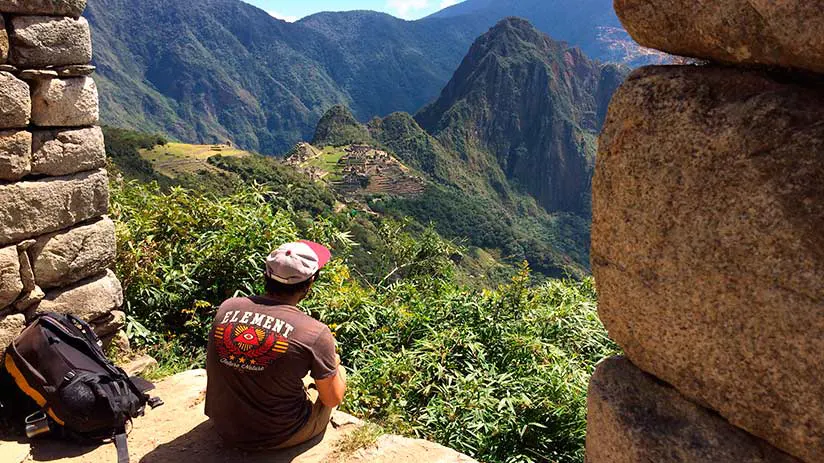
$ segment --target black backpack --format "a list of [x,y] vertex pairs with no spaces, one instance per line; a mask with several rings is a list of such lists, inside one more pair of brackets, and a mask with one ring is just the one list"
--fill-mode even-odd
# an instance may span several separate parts
[[143,415],[147,403],[153,408],[163,403],[158,399],[150,399],[146,392],[154,387],[149,383],[129,376],[108,360],[102,350],[100,341],[88,324],[71,315],[46,313],[37,316],[7,349],[4,364],[6,370],[21,392],[33,400],[40,408],[25,419],[26,434],[31,438],[46,433],[84,442],[99,442],[115,440],[119,463],[127,463],[129,458],[126,440],[126,426],[132,419]]

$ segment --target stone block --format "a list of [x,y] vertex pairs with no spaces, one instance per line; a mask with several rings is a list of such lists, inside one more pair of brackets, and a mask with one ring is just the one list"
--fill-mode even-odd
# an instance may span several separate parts
[[33,173],[54,176],[58,176],[105,167],[106,163],[106,157],[103,133],[100,127],[78,129],[47,131],[35,131],[32,135],[32,144],[31,169]]
[[13,243],[29,238],[67,228],[84,221],[105,215],[108,208],[108,179],[106,170],[102,169],[68,176],[49,178],[33,181],[25,181],[12,184],[0,185],[0,215],[0,245]]
[[158,367],[158,362],[153,358],[147,355],[143,355],[137,358],[119,366],[125,371],[127,375],[131,377],[138,376],[142,376]]
[[698,2],[690,0],[615,0],[615,9],[628,32],[641,45],[674,54],[730,63],[772,65],[824,72],[824,5],[820,1],[730,0]]
[[28,293],[34,291],[37,285],[36,284],[35,278],[28,252],[25,250],[21,250],[19,245],[17,246],[20,266],[20,278],[23,285],[23,291]]
[[29,174],[31,170],[31,152],[32,136],[30,132],[14,130],[12,131],[0,131],[0,180],[11,181],[15,181],[20,179]]
[[78,77],[76,78],[39,80],[32,83],[33,87],[31,99],[31,119],[33,124],[44,127],[64,127],[97,125],[99,118],[98,93],[96,84],[91,77]]
[[131,352],[131,347],[129,339],[125,332],[121,330],[108,337],[102,338],[101,340],[104,352],[111,352],[113,357],[119,357],[128,356]]
[[57,289],[46,293],[46,297],[39,305],[37,312],[71,313],[87,322],[100,318],[121,307],[123,303],[123,296],[121,284],[112,271],[108,270],[103,273],[94,277],[84,280],[66,288]]
[[64,66],[55,68],[55,70],[60,77],[76,77],[87,76],[91,75],[96,71],[96,67],[92,65],[71,65],[69,66]]
[[99,273],[113,265],[116,253],[115,225],[111,219],[105,218],[94,223],[43,236],[37,239],[37,243],[30,251],[32,258],[37,284],[44,288],[50,288],[67,285]]
[[[21,442],[9,440],[0,441],[0,461],[7,463],[23,463],[30,460],[29,459],[31,452],[31,444],[27,442]],[[4,356],[0,353],[0,361]]]
[[28,313],[45,298],[45,293],[39,286],[35,286],[34,289],[28,292],[24,292],[22,296],[12,305],[17,313]]
[[599,314],[611,336],[638,367],[675,386],[684,395],[715,410],[735,425],[806,461],[824,461],[824,335],[824,123],[824,91],[820,85],[803,86],[772,78],[770,74],[719,67],[649,67],[634,72],[614,96],[599,146],[593,192],[592,267],[599,294]]
[[76,18],[81,16],[86,6],[87,0],[0,0],[0,13],[4,13],[30,15],[70,16]]
[[7,62],[9,54],[9,38],[4,19],[1,15],[0,17],[0,64],[3,64]]
[[0,129],[19,128],[24,128],[28,126],[31,115],[31,99],[29,86],[23,81],[18,79],[8,72],[0,72]]
[[20,264],[16,246],[9,246],[0,249],[0,309],[8,306],[15,301],[23,290],[23,285],[20,274]]
[[765,442],[735,427],[713,412],[687,400],[672,387],[643,372],[625,358],[617,357],[601,361],[591,380],[587,397],[588,404],[586,446],[586,463],[627,463],[650,462],[688,463],[723,462],[750,463],[802,463]]
[[11,19],[12,33],[10,38],[11,50],[9,59],[10,63],[20,68],[42,68],[48,66],[85,65],[91,62],[92,54],[92,45],[89,24],[85,18],[77,18],[46,16],[16,16]]
[[60,76],[56,70],[50,69],[25,69],[17,73],[17,77],[24,81],[28,81],[47,80],[56,78]]
[[124,312],[117,310],[115,310],[106,316],[91,322],[93,329],[98,336],[102,338],[109,337],[125,327],[126,323],[126,316]]
[[22,331],[26,325],[26,320],[24,315],[20,314],[13,314],[0,319],[0,359],[4,358],[5,350],[11,343]]

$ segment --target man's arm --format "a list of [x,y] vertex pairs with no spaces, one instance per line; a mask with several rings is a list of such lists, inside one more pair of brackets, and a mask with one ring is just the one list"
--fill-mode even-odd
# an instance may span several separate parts
[[319,380],[315,380],[316,385],[319,395],[319,399],[326,407],[334,408],[338,406],[342,403],[346,389],[346,376],[344,368],[340,364],[340,357],[336,354],[337,368],[338,370],[336,374],[328,378]]

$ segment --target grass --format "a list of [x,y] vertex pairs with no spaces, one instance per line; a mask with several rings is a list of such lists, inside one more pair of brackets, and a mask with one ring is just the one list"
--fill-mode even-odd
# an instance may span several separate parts
[[322,150],[321,155],[308,161],[307,165],[319,168],[329,173],[329,179],[332,181],[336,181],[342,178],[340,174],[341,168],[339,161],[347,154],[345,150],[348,147],[335,147],[327,146]]
[[151,149],[140,149],[140,156],[151,163],[157,172],[173,179],[184,174],[195,174],[202,171],[220,172],[220,170],[207,163],[208,158],[217,155],[232,157],[241,157],[250,156],[249,152],[233,148],[226,145],[198,145],[179,143],[168,143],[164,145],[158,145]]
[[363,426],[359,427],[343,438],[336,446],[336,451],[342,456],[348,456],[362,449],[368,448],[374,445],[381,436],[385,434],[384,429],[377,425],[370,423],[365,423]]

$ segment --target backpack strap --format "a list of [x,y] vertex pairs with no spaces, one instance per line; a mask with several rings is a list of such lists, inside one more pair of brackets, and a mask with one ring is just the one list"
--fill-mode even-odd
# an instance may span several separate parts
[[128,449],[126,428],[121,428],[116,431],[116,435],[114,437],[114,443],[116,447],[117,453],[117,463],[130,463],[130,458]]

